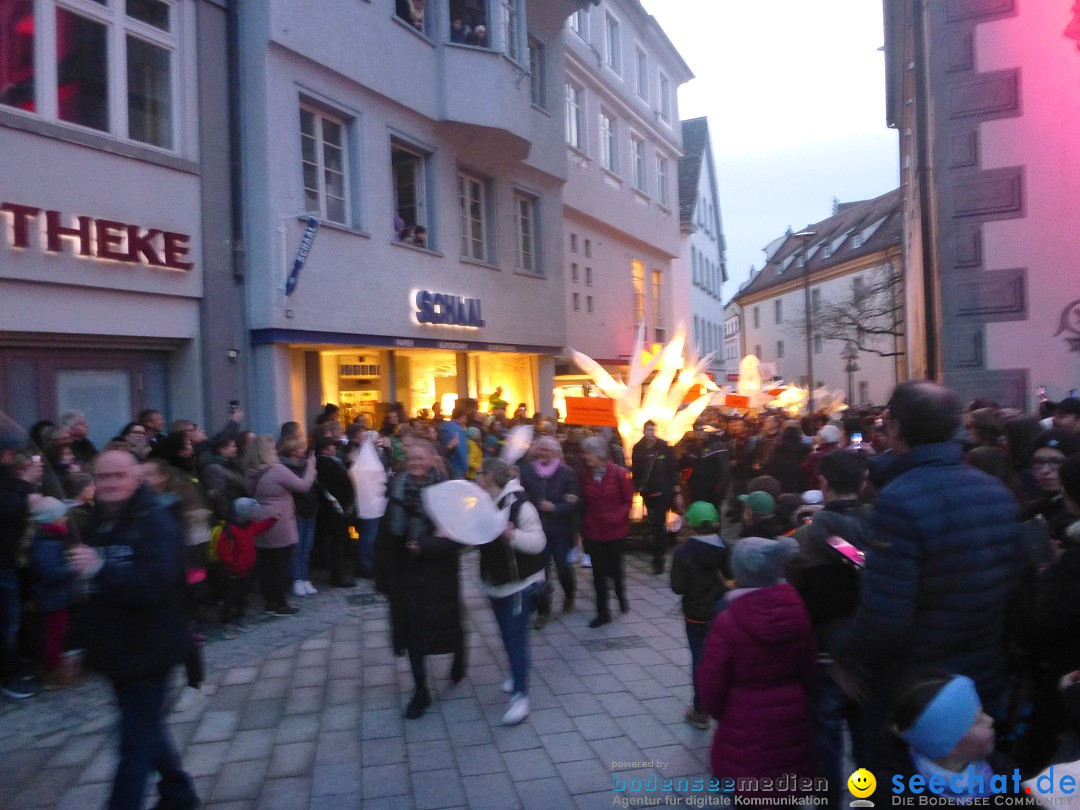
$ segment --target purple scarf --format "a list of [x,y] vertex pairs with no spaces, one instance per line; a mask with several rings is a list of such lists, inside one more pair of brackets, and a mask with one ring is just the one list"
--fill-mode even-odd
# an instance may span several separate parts
[[554,458],[546,464],[539,461],[533,461],[532,464],[534,471],[538,476],[544,479],[550,478],[558,469],[561,463],[559,459]]

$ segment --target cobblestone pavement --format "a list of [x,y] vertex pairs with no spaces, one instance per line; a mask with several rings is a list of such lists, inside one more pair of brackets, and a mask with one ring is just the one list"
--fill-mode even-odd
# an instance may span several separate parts
[[[532,632],[531,716],[520,726],[507,728],[498,724],[508,702],[500,687],[507,671],[492,610],[477,588],[476,554],[468,554],[463,574],[470,652],[467,679],[455,686],[449,680],[450,656],[428,658],[435,703],[423,718],[407,722],[401,715],[413,687],[406,658],[394,658],[390,647],[387,606],[366,581],[350,591],[325,589],[316,596],[294,600],[302,609],[296,617],[259,619],[253,631],[234,641],[214,640],[206,646],[208,696],[196,707],[169,715],[170,729],[206,806],[213,808],[496,808],[611,808],[614,771],[624,778],[707,776],[711,733],[693,728],[683,718],[691,693],[689,661],[681,615],[666,576],[651,576],[645,559],[626,558],[631,612],[594,631],[586,625],[594,615],[590,571],[579,570],[579,610]],[[10,810],[45,808],[84,810],[102,805],[115,764],[115,716],[108,687],[98,678],[81,686],[18,702],[0,698],[0,807]],[[612,766],[652,761],[653,769]]]

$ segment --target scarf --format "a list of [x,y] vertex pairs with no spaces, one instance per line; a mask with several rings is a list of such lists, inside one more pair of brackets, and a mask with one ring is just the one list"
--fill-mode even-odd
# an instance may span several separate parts
[[554,458],[546,464],[535,459],[532,463],[533,471],[540,477],[546,479],[551,477],[558,469],[561,463],[558,458]]
[[434,467],[419,479],[403,472],[394,479],[391,485],[390,505],[387,511],[391,533],[404,537],[408,541],[418,540],[422,537],[432,535],[436,528],[424,510],[421,494],[423,489],[445,479]]

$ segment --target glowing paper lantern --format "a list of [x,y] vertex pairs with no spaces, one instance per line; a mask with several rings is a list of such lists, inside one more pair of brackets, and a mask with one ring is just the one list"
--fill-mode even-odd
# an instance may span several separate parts
[[452,480],[424,488],[421,493],[425,512],[431,518],[439,533],[459,543],[467,545],[483,545],[494,540],[502,534],[509,520],[509,509],[499,510],[490,496],[475,483],[464,480]]
[[500,458],[507,463],[513,465],[528,452],[533,440],[534,430],[533,425],[521,425],[511,428],[505,440],[500,453]]

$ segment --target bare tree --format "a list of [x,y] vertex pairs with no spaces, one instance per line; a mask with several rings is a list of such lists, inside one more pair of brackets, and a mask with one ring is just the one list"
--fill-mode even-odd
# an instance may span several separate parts
[[[816,308],[812,307],[811,324],[813,333],[825,340],[835,340],[849,344],[862,353],[876,354],[882,357],[904,356],[902,339],[904,335],[903,292],[902,275],[898,267],[890,262],[854,279],[845,294],[831,300],[821,300]],[[805,316],[801,311],[791,325],[805,333]]]

